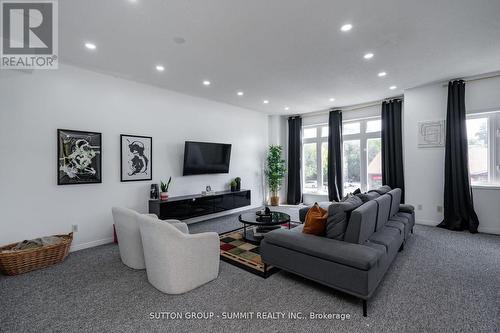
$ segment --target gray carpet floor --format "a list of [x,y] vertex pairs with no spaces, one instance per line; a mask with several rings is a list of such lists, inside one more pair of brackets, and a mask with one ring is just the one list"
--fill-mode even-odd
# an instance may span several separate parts
[[[265,279],[221,261],[219,279],[183,295],[167,295],[160,292],[148,283],[145,271],[135,271],[121,264],[117,245],[111,244],[71,253],[64,263],[45,269],[14,277],[0,276],[0,332],[101,332],[105,331],[128,332],[389,332],[500,332],[500,236],[454,232],[432,227],[416,226],[414,234],[392,265],[369,305],[367,318],[362,317],[360,300],[282,271]],[[151,312],[189,312],[193,311],[221,313],[227,311],[264,312],[268,311],[301,312],[308,315],[310,311],[318,312],[351,314],[350,320],[300,320],[284,319],[224,320],[220,318],[211,320],[162,319],[154,320],[149,318]],[[191,233],[207,231],[227,231],[238,228],[237,215],[226,217],[190,225]],[[292,213],[292,219],[297,219],[296,209],[281,208]]]

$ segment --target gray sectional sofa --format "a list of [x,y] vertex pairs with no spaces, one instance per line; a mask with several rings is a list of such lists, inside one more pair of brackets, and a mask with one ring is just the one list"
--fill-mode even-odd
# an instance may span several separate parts
[[372,295],[399,251],[403,250],[404,244],[409,237],[415,222],[413,207],[409,205],[400,205],[401,189],[388,190],[387,187],[379,192],[375,191],[349,198],[345,202],[322,204],[328,211],[326,236],[318,236],[302,233],[303,225],[292,229],[280,229],[267,233],[261,243],[260,253],[264,262],[360,298],[363,302],[363,315],[367,316],[367,301]]

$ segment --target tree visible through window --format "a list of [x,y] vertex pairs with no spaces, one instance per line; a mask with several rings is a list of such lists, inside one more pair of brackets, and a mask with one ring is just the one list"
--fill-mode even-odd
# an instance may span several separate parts
[[343,168],[344,194],[351,193],[358,189],[365,191],[378,187],[382,184],[381,161],[381,141],[380,137],[381,131],[381,120],[378,118],[374,118],[352,121],[347,121],[343,123],[343,138],[344,142],[343,151],[344,164]]
[[328,190],[327,176],[328,162],[328,126],[322,125],[318,125],[314,126],[308,126],[303,128],[303,193],[313,193],[326,194]]

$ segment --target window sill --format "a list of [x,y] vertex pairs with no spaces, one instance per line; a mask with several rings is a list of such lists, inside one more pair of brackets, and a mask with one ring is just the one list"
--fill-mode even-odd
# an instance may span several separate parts
[[471,186],[474,191],[474,189],[485,190],[500,190],[500,184],[472,184]]
[[303,195],[319,196],[328,196],[328,193],[324,192],[303,192]]

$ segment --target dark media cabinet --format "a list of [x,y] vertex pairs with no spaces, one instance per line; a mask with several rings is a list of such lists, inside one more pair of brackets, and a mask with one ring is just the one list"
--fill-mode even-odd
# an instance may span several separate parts
[[229,191],[214,192],[214,194],[202,196],[201,194],[172,197],[165,201],[157,200],[149,200],[149,213],[155,213],[161,220],[170,219],[175,219],[182,220],[201,216],[225,211],[241,207],[248,206],[251,204],[251,190],[242,190],[233,192]]

